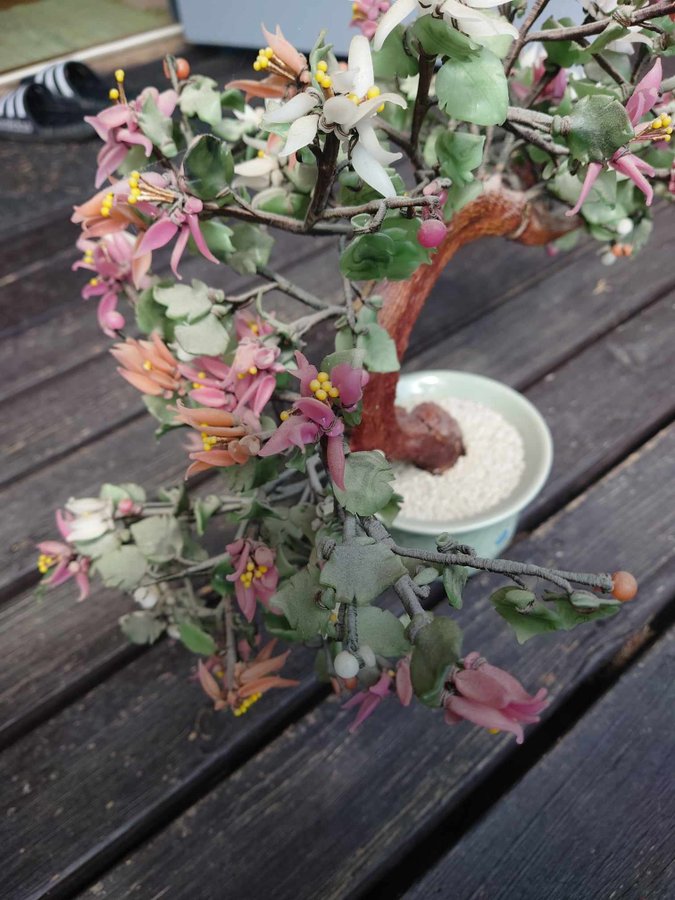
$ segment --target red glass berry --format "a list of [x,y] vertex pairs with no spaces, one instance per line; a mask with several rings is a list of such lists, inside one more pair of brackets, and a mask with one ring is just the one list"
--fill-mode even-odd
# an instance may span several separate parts
[[428,219],[421,224],[417,235],[419,244],[428,249],[435,248],[439,246],[443,241],[447,233],[447,228],[443,222],[437,219]]

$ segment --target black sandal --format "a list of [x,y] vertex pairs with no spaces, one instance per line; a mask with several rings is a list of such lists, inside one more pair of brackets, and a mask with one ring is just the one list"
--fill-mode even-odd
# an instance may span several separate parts
[[89,67],[80,62],[70,61],[48,65],[31,78],[25,79],[24,83],[32,82],[44,85],[54,96],[77,102],[81,107],[83,114],[95,114],[110,104],[108,92],[104,83]]
[[31,142],[74,141],[90,139],[93,135],[91,127],[83,121],[83,110],[76,100],[53,95],[44,85],[33,82],[25,85],[21,85],[14,91],[0,98],[0,139]]

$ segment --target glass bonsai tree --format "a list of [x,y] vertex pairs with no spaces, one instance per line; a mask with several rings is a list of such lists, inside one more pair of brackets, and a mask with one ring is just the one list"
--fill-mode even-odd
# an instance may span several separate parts
[[[388,530],[398,508],[389,459],[400,458],[439,473],[455,462],[462,439],[449,415],[428,402],[407,414],[395,408],[397,373],[413,324],[439,274],[459,247],[484,235],[499,235],[528,244],[565,245],[584,229],[600,242],[607,261],[638,251],[649,237],[651,200],[674,193],[671,115],[673,79],[663,80],[661,58],[672,54],[675,3],[585,3],[583,23],[550,20],[532,30],[547,2],[499,4],[494,0],[361,0],[353,5],[354,35],[346,62],[337,59],[322,33],[306,57],[275,30],[255,58],[251,77],[220,88],[212,79],[191,73],[186,59],[166,58],[164,90],[148,86],[135,99],[125,95],[123,70],[116,71],[110,107],[89,120],[101,138],[95,195],[74,211],[82,230],[80,267],[92,273],[82,295],[98,298],[98,316],[122,375],[140,393],[161,434],[179,428],[187,431],[188,484],[166,488],[150,500],[138,484],[104,485],[98,498],[70,499],[56,516],[60,539],[41,542],[38,566],[47,587],[74,577],[84,600],[92,576],[131,594],[135,604],[120,624],[134,642],[153,642],[166,632],[196,654],[199,682],[216,707],[241,715],[266,691],[294,683],[281,674],[287,654],[274,655],[277,638],[315,648],[317,673],[358,708],[355,727],[387,697],[443,709],[448,723],[466,720],[522,736],[522,724],[537,721],[546,693],[528,694],[515,678],[461,647],[461,632],[452,617],[425,609],[432,581],[441,580],[451,607],[459,607],[470,568],[494,572],[509,580],[490,597],[496,612],[512,626],[519,640],[615,614],[638,590],[630,573],[587,574],[484,558],[442,533],[433,552],[397,545]],[[335,235],[344,292],[339,301],[293,283],[270,266],[275,230],[303,237]],[[219,286],[183,282],[179,269],[186,249],[211,261]],[[315,329],[334,338],[334,351],[315,359],[307,336]],[[170,246],[172,278],[150,274],[154,252]],[[227,291],[228,271],[250,274],[254,286],[238,294]],[[296,312],[268,308],[271,289],[291,299]]]

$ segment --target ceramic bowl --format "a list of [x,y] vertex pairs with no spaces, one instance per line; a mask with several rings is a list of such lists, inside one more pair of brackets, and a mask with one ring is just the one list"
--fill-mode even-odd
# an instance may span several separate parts
[[467,544],[475,548],[479,556],[490,558],[500,555],[513,538],[520,513],[538,495],[547,479],[552,465],[553,449],[551,434],[543,416],[523,395],[506,385],[488,377],[455,370],[428,370],[401,375],[397,390],[397,403],[409,409],[423,401],[435,401],[450,397],[471,400],[483,404],[499,413],[517,429],[523,441],[525,461],[524,471],[516,488],[505,498],[485,512],[457,520],[425,520],[399,514],[392,528],[392,534],[398,544],[435,549],[435,537],[442,532],[450,533],[458,542]]

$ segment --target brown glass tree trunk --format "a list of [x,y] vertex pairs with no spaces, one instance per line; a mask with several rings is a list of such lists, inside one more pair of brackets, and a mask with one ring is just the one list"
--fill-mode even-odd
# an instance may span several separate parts
[[[384,300],[377,319],[395,341],[399,360],[403,360],[413,326],[442,271],[458,250],[466,244],[485,236],[501,236],[529,245],[543,245],[578,226],[574,220],[555,217],[531,204],[524,193],[510,190],[494,182],[487,185],[484,193],[457,213],[449,224],[448,233],[429,265],[423,266],[407,281],[377,283],[370,292],[382,296]],[[350,444],[353,450],[383,449],[390,459],[409,461],[429,471],[440,472],[452,466],[463,451],[460,432],[454,418],[435,404],[424,402],[409,413],[394,404],[399,373],[373,374],[365,390],[362,423],[351,435]]]

